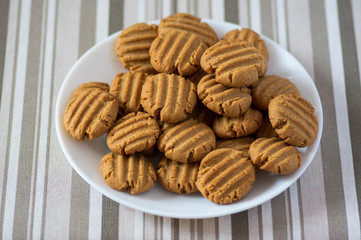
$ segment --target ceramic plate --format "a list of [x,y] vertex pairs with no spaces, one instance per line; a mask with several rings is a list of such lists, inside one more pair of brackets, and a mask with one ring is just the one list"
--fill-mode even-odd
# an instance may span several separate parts
[[[180,195],[166,191],[157,184],[148,192],[134,196],[127,193],[117,191],[107,186],[99,169],[102,157],[111,151],[106,146],[105,136],[89,141],[80,142],[72,138],[66,131],[63,124],[63,115],[66,107],[71,98],[72,92],[82,83],[93,81],[102,81],[110,84],[115,75],[120,72],[126,72],[115,55],[115,44],[119,32],[110,36],[86,52],[76,63],[65,78],[59,93],[56,106],[56,131],[62,149],[69,162],[82,178],[104,195],[125,206],[148,213],[162,216],[180,218],[205,218],[222,216],[246,210],[261,204],[273,198],[285,190],[301,176],[310,164],[314,157],[320,141],[323,125],[323,114],[319,94],[312,79],[304,68],[291,54],[271,40],[263,36],[269,51],[269,61],[267,75],[276,74],[289,79],[298,87],[303,97],[313,104],[319,124],[319,131],[318,136],[314,143],[308,147],[300,149],[302,160],[300,168],[292,174],[284,176],[277,176],[262,172],[256,175],[256,180],[254,186],[247,196],[235,203],[228,205],[218,205],[209,201],[199,193],[187,195]],[[209,24],[216,32],[221,39],[227,31],[242,27],[230,23],[211,20],[202,20]],[[150,23],[159,23],[155,21]]]

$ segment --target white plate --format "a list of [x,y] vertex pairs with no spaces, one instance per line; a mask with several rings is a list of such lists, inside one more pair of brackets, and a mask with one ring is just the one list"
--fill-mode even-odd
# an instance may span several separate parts
[[[319,131],[318,136],[314,143],[306,148],[300,149],[302,160],[300,168],[292,174],[285,176],[277,176],[263,172],[256,175],[256,180],[253,188],[246,197],[235,203],[228,205],[218,205],[209,201],[198,193],[187,195],[181,195],[168,192],[157,185],[148,192],[134,196],[127,193],[117,191],[107,186],[99,169],[101,158],[110,151],[106,145],[105,136],[89,141],[81,142],[73,139],[66,131],[63,125],[63,113],[71,97],[72,92],[82,83],[93,81],[102,81],[110,83],[117,73],[126,71],[119,62],[115,53],[115,43],[119,32],[112,35],[93,47],[82,56],[72,68],[64,80],[58,96],[56,107],[56,131],[62,150],[72,166],[84,180],[106,196],[123,205],[148,213],[167,217],[186,218],[205,218],[221,216],[243,211],[261,204],[273,198],[285,190],[301,176],[310,164],[314,157],[320,141],[323,125],[323,119],[322,108],[319,95],[313,81],[302,65],[288,52],[271,40],[263,36],[269,51],[269,61],[267,75],[276,74],[289,79],[298,87],[303,97],[313,104],[319,124]],[[220,38],[229,31],[241,27],[234,24],[210,20],[203,20],[213,27]]]

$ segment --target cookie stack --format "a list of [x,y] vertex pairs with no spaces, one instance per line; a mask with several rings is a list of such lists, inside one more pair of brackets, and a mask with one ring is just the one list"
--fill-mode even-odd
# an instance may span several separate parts
[[[115,51],[121,64],[130,71],[116,75],[110,86],[105,83],[90,82],[81,85],[74,91],[73,96],[64,113],[64,125],[69,134],[77,140],[92,139],[107,133],[106,142],[111,152],[100,161],[100,169],[107,184],[115,189],[136,194],[150,190],[157,180],[162,187],[169,191],[181,194],[199,192],[212,202],[220,204],[230,204],[244,197],[251,189],[257,177],[255,173],[260,170],[279,175],[288,174],[296,170],[301,164],[301,155],[296,147],[306,147],[315,140],[318,130],[317,120],[312,105],[302,97],[296,86],[290,80],[274,75],[266,76],[269,55],[266,45],[257,33],[249,29],[234,30],[228,33],[220,41],[214,30],[199,18],[186,14],[177,13],[161,20],[159,26],[140,23],[131,26],[123,31],[118,37]],[[156,167],[145,157],[154,154],[156,148],[163,154]]]

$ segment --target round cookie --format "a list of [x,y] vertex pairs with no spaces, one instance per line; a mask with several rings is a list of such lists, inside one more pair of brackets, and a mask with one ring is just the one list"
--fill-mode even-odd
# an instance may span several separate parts
[[268,112],[268,107],[270,100],[279,95],[286,94],[291,94],[301,96],[301,95],[296,86],[292,82],[285,78],[275,75],[269,75],[262,77],[251,86],[252,90],[251,91],[253,101],[253,105],[264,112]]
[[199,162],[189,163],[182,163],[175,161],[169,159],[163,156],[158,164],[157,177],[158,182],[162,187],[171,192],[180,193],[180,194],[185,193],[187,194],[197,192],[198,190],[195,184],[197,177],[199,165]]
[[237,138],[231,139],[218,141],[216,147],[216,149],[225,148],[229,148],[240,151],[246,152],[248,153],[251,144],[255,139],[252,137],[239,137],[241,138]]
[[262,170],[280,175],[289,174],[298,169],[301,163],[301,156],[299,152],[296,147],[288,145],[282,140],[278,138],[258,138],[251,144],[249,152],[253,164]]
[[263,121],[259,130],[253,135],[257,138],[268,138],[277,137],[279,138],[277,134],[271,124],[269,118],[268,114],[267,114],[263,116]]
[[163,122],[175,123],[183,120],[187,118],[187,115],[191,113],[197,102],[196,86],[191,82],[178,75],[172,74],[161,73],[159,74],[148,77],[142,88],[141,99],[141,103],[145,111],[152,115],[153,117],[158,118]]
[[160,132],[159,127],[157,121],[147,113],[141,112],[133,113],[128,114],[117,121],[109,131],[106,139],[107,145],[111,151],[120,154],[127,154],[127,155],[146,150],[150,148],[155,144]]
[[206,50],[202,56],[200,64],[201,63],[202,69],[211,74],[215,74],[216,81],[227,86],[234,87],[243,87],[248,86],[257,81],[259,77],[263,76],[266,72],[267,68],[267,59],[253,46],[245,41],[237,40],[222,40],[217,43]]
[[140,102],[141,98],[141,91],[148,74],[140,72],[129,72],[117,74],[111,83],[110,92],[117,100],[119,105],[119,113],[126,114],[132,112],[137,112],[143,110]]
[[116,44],[116,53],[119,59],[123,66],[131,71],[136,72],[143,72],[153,74],[157,73],[150,62],[150,58],[149,51],[151,44],[158,34],[158,28],[155,24],[149,25],[145,23],[136,23],[123,30],[117,39]]
[[80,93],[82,91],[91,88],[99,88],[105,91],[108,91],[109,93],[109,85],[107,83],[101,82],[86,82],[88,83],[84,83],[78,86],[75,91],[74,91],[72,96],[74,97]]
[[152,65],[158,72],[169,73],[174,73],[178,74],[182,76],[188,76],[193,74],[200,70],[200,59],[206,48],[206,45],[194,34],[188,32],[180,31],[166,31],[166,32],[159,34],[157,38],[152,42],[149,52],[150,56],[151,56],[150,61]]
[[212,127],[216,136],[222,139],[226,139],[231,138],[247,136],[257,131],[260,127],[262,123],[263,116],[260,111],[250,107],[245,113],[245,114],[240,117],[236,118],[230,118],[223,116],[217,116],[213,122]]
[[241,88],[236,88],[228,87],[215,81],[214,76],[209,74],[201,79],[197,86],[197,93],[199,98],[207,108],[220,115],[228,117],[238,117],[245,113],[249,108],[251,106],[252,100],[249,89],[245,87]]
[[112,188],[121,191],[127,191],[129,190],[131,194],[137,194],[145,192],[149,190],[154,186],[156,179],[156,175],[155,170],[151,162],[141,154],[125,155],[118,154],[111,152],[103,157],[101,161],[100,169],[103,175],[105,182]]
[[209,200],[215,203],[222,204],[230,204],[241,199],[252,189],[255,179],[255,169],[252,163],[244,152],[226,148],[222,148],[213,151],[206,155],[201,162],[196,183],[196,185],[200,192]]
[[237,39],[241,40],[246,41],[256,47],[260,52],[267,60],[269,59],[269,55],[266,44],[265,44],[264,40],[260,39],[260,38],[259,34],[258,34],[252,30],[247,28],[242,28],[241,30],[235,29],[227,33],[222,39],[223,40],[228,40]]
[[163,124],[162,131],[157,143],[158,149],[163,152],[166,157],[172,160],[184,163],[196,162],[201,161],[204,156],[209,152],[215,148],[216,144],[216,139],[214,134],[211,128],[204,123],[200,123],[195,119],[189,119],[177,124]]
[[74,138],[78,140],[83,141],[86,137],[90,140],[101,136],[108,131],[115,121],[118,111],[118,104],[115,98],[107,91],[100,88],[85,88],[77,93],[68,104],[64,113],[64,126],[68,133]]
[[165,32],[177,30],[178,31],[185,31],[194,34],[206,44],[208,47],[218,42],[218,37],[214,30],[206,23],[201,21],[201,19],[186,13],[176,13],[165,18],[160,21],[159,28],[159,32],[160,34]]
[[309,145],[316,139],[318,132],[318,124],[316,115],[314,113],[314,109],[312,105],[305,99],[299,96],[289,95],[279,95],[271,100],[269,106],[269,116],[271,124],[278,136],[282,139],[287,143],[294,146],[301,147],[305,147]]

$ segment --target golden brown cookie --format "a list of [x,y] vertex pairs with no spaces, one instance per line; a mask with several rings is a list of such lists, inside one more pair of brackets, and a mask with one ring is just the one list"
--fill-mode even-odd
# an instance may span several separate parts
[[74,97],[80,93],[82,91],[86,89],[93,88],[99,88],[105,91],[109,92],[109,85],[107,83],[103,82],[86,82],[88,83],[84,83],[80,85],[79,85],[73,93],[73,97]]
[[228,40],[237,39],[246,41],[256,47],[264,57],[268,60],[269,58],[269,54],[265,43],[264,40],[260,39],[260,38],[259,34],[250,29],[246,28],[242,28],[241,30],[236,29],[229,32],[221,39],[224,40]]
[[252,163],[244,152],[226,148],[222,148],[213,151],[206,155],[201,162],[196,183],[196,185],[200,192],[209,200],[215,203],[222,204],[229,204],[239,200],[249,192],[253,186],[255,179],[255,169]]
[[185,193],[187,194],[197,192],[198,190],[195,184],[197,177],[198,170],[199,166],[199,162],[189,163],[182,163],[175,161],[169,159],[163,156],[158,164],[157,177],[158,182],[162,187],[171,192],[180,193],[180,194]]
[[100,169],[103,175],[105,182],[112,188],[121,191],[126,191],[130,190],[130,194],[137,194],[145,192],[149,190],[153,187],[156,180],[156,175],[155,170],[151,162],[141,154],[125,155],[117,154],[112,152],[102,157]]
[[186,13],[176,13],[178,14],[171,15],[161,20],[159,26],[159,33],[176,30],[181,31],[185,31],[194,34],[205,43],[208,47],[214,44],[218,41],[218,37],[214,30],[206,23],[201,21],[201,19]]
[[252,90],[251,92],[254,106],[263,111],[266,112],[268,111],[268,105],[271,99],[279,95],[284,94],[293,94],[299,96],[301,95],[297,88],[292,82],[285,78],[275,75],[269,75],[262,77],[251,86]]
[[252,98],[250,94],[250,90],[246,87],[240,88],[236,88],[228,87],[215,81],[214,76],[210,74],[208,74],[201,79],[197,86],[197,93],[199,98],[206,107],[216,113],[228,117],[239,117],[248,110],[252,102]]
[[159,150],[164,153],[166,157],[172,160],[185,163],[201,161],[202,158],[209,152],[214,149],[216,145],[216,141],[215,136],[211,128],[195,119],[189,119],[177,124],[164,124],[161,135],[159,137],[157,144]]
[[267,68],[267,60],[254,46],[244,41],[238,40],[221,40],[221,41],[207,49],[202,56],[200,64],[201,63],[202,69],[211,74],[215,74],[216,80],[218,82],[231,87],[243,87],[248,86],[257,81],[259,77],[263,76],[266,72]]
[[141,112],[133,113],[128,114],[117,121],[113,126],[108,133],[106,140],[107,140],[107,145],[111,151],[120,154],[132,154],[136,152],[140,152],[147,149],[151,147],[155,144],[160,132],[159,127],[157,121],[147,113]]
[[123,66],[131,71],[136,72],[142,72],[154,74],[156,73],[150,62],[150,58],[149,51],[151,44],[158,34],[158,28],[155,24],[149,25],[145,23],[137,23],[125,29],[121,33],[117,39],[116,44],[116,53],[119,59]]
[[288,145],[282,140],[278,138],[258,138],[251,144],[249,152],[251,157],[251,159],[255,166],[265,171],[270,172],[281,175],[289,174],[296,170],[300,166],[301,162],[301,156],[299,152],[296,147]]
[[141,98],[141,103],[145,111],[152,115],[153,117],[158,118],[163,122],[175,123],[186,119],[188,114],[190,114],[197,102],[196,86],[191,82],[178,75],[172,74],[161,73],[156,75],[148,77],[142,89]]
[[202,122],[210,126],[212,125],[213,121],[217,114],[210,110],[206,107],[204,105],[201,101],[197,101],[197,103],[192,112],[188,117],[189,118],[199,119],[197,120],[200,122]]
[[224,148],[229,148],[240,151],[246,152],[248,153],[251,144],[255,139],[252,137],[239,137],[241,138],[237,138],[226,140],[222,140],[217,142],[217,146],[216,147],[217,149]]
[[140,72],[129,72],[117,74],[111,83],[110,92],[117,100],[119,104],[119,112],[122,114],[128,114],[126,113],[141,111],[142,107],[140,102],[141,98],[141,91],[148,74]]
[[150,57],[151,55],[150,61],[152,65],[158,72],[169,73],[174,73],[178,74],[182,76],[188,76],[193,74],[200,70],[200,59],[206,48],[206,45],[194,34],[188,32],[180,31],[167,31],[159,35],[152,43],[149,51]]
[[106,133],[113,124],[116,118],[118,111],[118,104],[116,100],[109,92],[99,88],[87,88],[78,92],[71,100],[67,106],[64,113],[64,126],[68,133],[74,138],[78,140],[82,141],[86,138],[91,139],[99,137]]
[[299,147],[305,147],[309,145],[316,139],[318,132],[318,124],[316,115],[314,113],[314,109],[312,105],[305,99],[299,96],[289,95],[279,95],[271,100],[269,106],[269,115],[270,121],[272,125],[279,137],[283,139],[287,143]]
[[272,126],[269,120],[269,118],[268,114],[265,114],[263,117],[263,121],[261,126],[257,132],[253,135],[257,138],[267,138],[278,137],[277,133],[276,133],[274,128]]
[[240,117],[236,118],[230,118],[223,116],[217,116],[214,121],[212,127],[216,136],[222,139],[226,139],[231,138],[247,136],[257,131],[260,127],[262,123],[263,116],[261,112],[251,107],[245,112],[245,114]]

